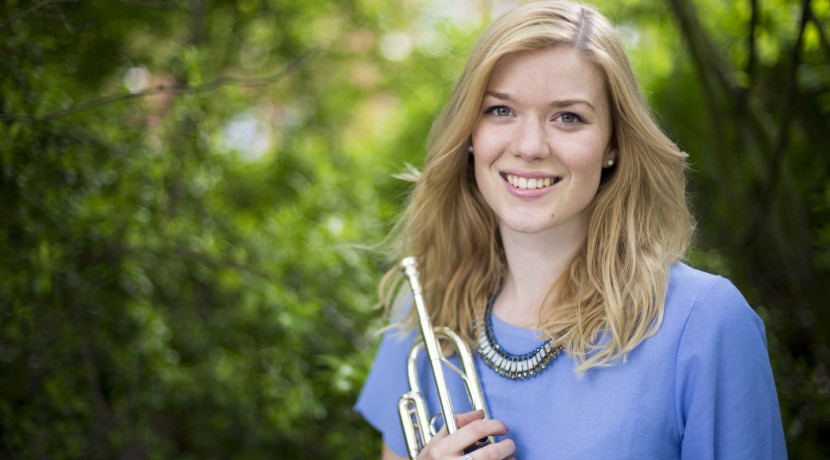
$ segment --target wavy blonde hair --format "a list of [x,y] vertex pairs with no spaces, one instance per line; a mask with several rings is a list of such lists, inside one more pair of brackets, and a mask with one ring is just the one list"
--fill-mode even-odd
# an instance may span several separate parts
[[[612,145],[617,149],[617,164],[605,171],[598,192],[591,203],[587,240],[562,277],[553,284],[545,301],[547,316],[539,318],[539,328],[575,359],[578,373],[595,366],[606,366],[623,357],[660,327],[670,268],[685,254],[693,226],[685,191],[686,156],[656,125],[643,99],[627,57],[611,23],[592,7],[567,1],[543,0],[523,3],[494,22],[480,37],[450,98],[430,132],[424,169],[413,177],[416,183],[407,209],[391,235],[396,244],[394,256],[415,255],[418,259],[427,306],[434,325],[453,328],[470,344],[474,343],[473,318],[482,316],[485,304],[505,272],[506,264],[496,218],[478,190],[468,149],[472,130],[479,119],[483,97],[493,69],[503,57],[515,52],[561,46],[574,48],[600,69],[605,78],[613,125]],[[395,267],[384,276],[379,288],[382,304],[388,305],[400,291],[398,271]],[[404,323],[410,327],[415,314],[412,310]]]

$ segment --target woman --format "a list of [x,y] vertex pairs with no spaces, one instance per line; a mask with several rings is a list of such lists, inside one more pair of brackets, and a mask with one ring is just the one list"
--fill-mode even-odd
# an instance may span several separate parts
[[[670,458],[786,458],[786,453],[777,399],[761,321],[730,282],[681,264],[693,226],[685,198],[685,155],[658,129],[643,101],[626,56],[611,24],[591,7],[562,1],[528,1],[497,20],[481,37],[447,105],[432,128],[425,165],[398,231],[400,255],[416,255],[432,324],[451,327],[478,352],[475,359],[491,420],[474,411],[458,416],[460,429],[449,437],[442,431],[420,452],[422,458],[502,458],[513,455],[521,459]],[[413,313],[405,301],[397,322],[406,333],[387,332],[356,408],[384,435],[384,459],[406,456],[396,402],[408,388],[405,365],[407,352],[417,334],[411,327]],[[466,455],[462,450],[484,435],[493,435],[498,442]],[[393,268],[380,287],[386,301],[397,294]],[[504,362],[522,361],[530,372],[513,373]],[[435,411],[435,390],[425,396]],[[500,360],[492,349],[504,350]]]

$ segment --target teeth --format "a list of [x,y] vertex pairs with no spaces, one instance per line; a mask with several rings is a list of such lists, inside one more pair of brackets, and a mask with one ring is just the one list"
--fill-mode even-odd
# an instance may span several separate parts
[[528,178],[516,176],[508,173],[506,176],[508,182],[515,187],[521,189],[534,189],[548,187],[554,183],[555,183],[555,179],[551,177],[539,178]]

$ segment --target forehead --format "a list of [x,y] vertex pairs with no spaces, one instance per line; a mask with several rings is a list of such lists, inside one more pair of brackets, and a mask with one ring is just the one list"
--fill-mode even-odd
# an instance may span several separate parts
[[504,56],[496,65],[491,75],[487,88],[487,92],[505,93],[517,98],[529,101],[549,102],[553,100],[580,98],[588,99],[595,107],[607,107],[606,86],[605,78],[600,69],[579,51],[571,47],[559,46],[556,47],[516,52]]

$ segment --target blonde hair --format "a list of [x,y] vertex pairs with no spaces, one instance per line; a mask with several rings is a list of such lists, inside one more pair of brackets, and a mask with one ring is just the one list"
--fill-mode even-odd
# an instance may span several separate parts
[[[447,104],[432,127],[428,140],[425,167],[415,178],[416,183],[408,207],[392,234],[396,240],[395,256],[416,255],[427,305],[434,326],[449,326],[470,344],[474,343],[473,318],[482,315],[487,300],[503,276],[506,265],[495,216],[479,192],[467,148],[492,71],[502,57],[520,51],[562,46],[574,48],[599,68],[605,77],[613,125],[612,145],[617,149],[617,164],[605,172],[599,190],[589,206],[590,215],[586,245],[571,262],[569,270],[551,286],[545,305],[556,305],[554,316],[540,319],[539,327],[577,361],[579,373],[591,367],[610,365],[655,332],[661,324],[670,267],[684,255],[692,232],[692,220],[685,197],[685,156],[655,123],[642,97],[628,59],[610,22],[590,6],[564,1],[539,0],[522,4],[495,21],[480,37]],[[396,267],[387,273],[380,285],[381,302],[386,305],[397,295],[399,286]],[[412,325],[413,311],[405,323]]]

